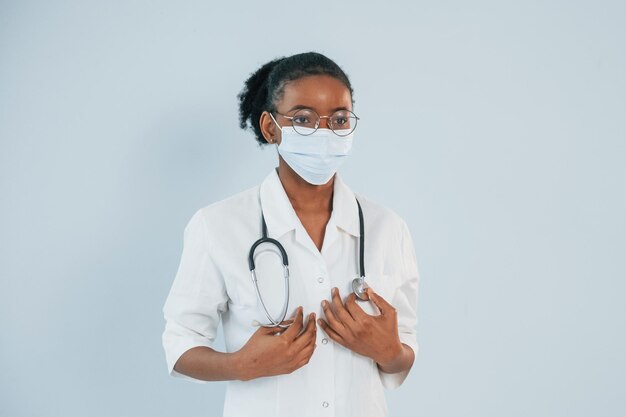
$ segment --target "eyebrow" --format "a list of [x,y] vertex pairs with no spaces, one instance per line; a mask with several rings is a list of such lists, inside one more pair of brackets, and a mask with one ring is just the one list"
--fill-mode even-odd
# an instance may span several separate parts
[[[293,106],[292,108],[287,111],[289,112],[294,110],[305,109],[313,109],[312,107],[300,104]],[[344,106],[340,106],[331,110],[331,113],[334,113],[335,111],[342,110],[349,110],[348,108]]]

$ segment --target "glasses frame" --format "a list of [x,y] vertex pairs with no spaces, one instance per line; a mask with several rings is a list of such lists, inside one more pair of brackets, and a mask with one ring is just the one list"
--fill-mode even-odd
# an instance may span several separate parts
[[[307,136],[313,134],[318,129],[323,118],[329,119],[336,113],[342,111],[346,111],[352,114],[355,118],[355,123],[353,128],[348,134],[344,135],[339,134],[331,127],[330,123],[327,123],[330,129],[335,134],[340,137],[345,137],[351,134],[355,130],[360,119],[355,113],[350,110],[345,109],[341,109],[336,111],[329,116],[320,116],[315,110],[308,108],[301,108],[296,110],[296,113],[292,116],[281,113],[276,110],[269,112],[271,113],[275,113],[292,121],[292,128],[299,134],[303,136]],[[314,131],[308,134],[303,134],[296,130],[293,124],[293,120],[296,116],[298,112],[304,110],[308,110],[314,113],[318,116],[317,122]]]

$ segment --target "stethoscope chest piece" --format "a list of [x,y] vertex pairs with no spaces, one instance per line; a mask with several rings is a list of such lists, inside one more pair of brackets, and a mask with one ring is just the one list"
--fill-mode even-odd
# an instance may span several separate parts
[[352,287],[353,291],[357,297],[357,299],[363,300],[364,301],[369,300],[369,297],[366,290],[369,286],[368,285],[365,281],[365,277],[358,277],[352,280]]

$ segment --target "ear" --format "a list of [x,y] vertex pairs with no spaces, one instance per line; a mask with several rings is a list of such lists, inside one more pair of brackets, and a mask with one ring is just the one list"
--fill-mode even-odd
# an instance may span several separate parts
[[280,131],[275,123],[270,116],[269,111],[263,111],[260,117],[259,125],[263,136],[267,142],[272,144],[276,143],[280,144]]

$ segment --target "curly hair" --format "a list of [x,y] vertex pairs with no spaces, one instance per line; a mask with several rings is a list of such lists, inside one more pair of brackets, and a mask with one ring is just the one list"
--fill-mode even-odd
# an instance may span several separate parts
[[[317,52],[306,52],[284,57],[277,58],[263,65],[249,76],[237,97],[239,102],[239,120],[240,128],[253,130],[256,139],[260,146],[269,144],[263,137],[260,127],[260,117],[264,110],[275,111],[277,103],[282,99],[285,85],[289,82],[311,75],[329,75],[342,82],[349,89],[351,97],[353,96],[353,89],[346,73],[332,60]],[[351,98],[353,105],[355,99]]]

